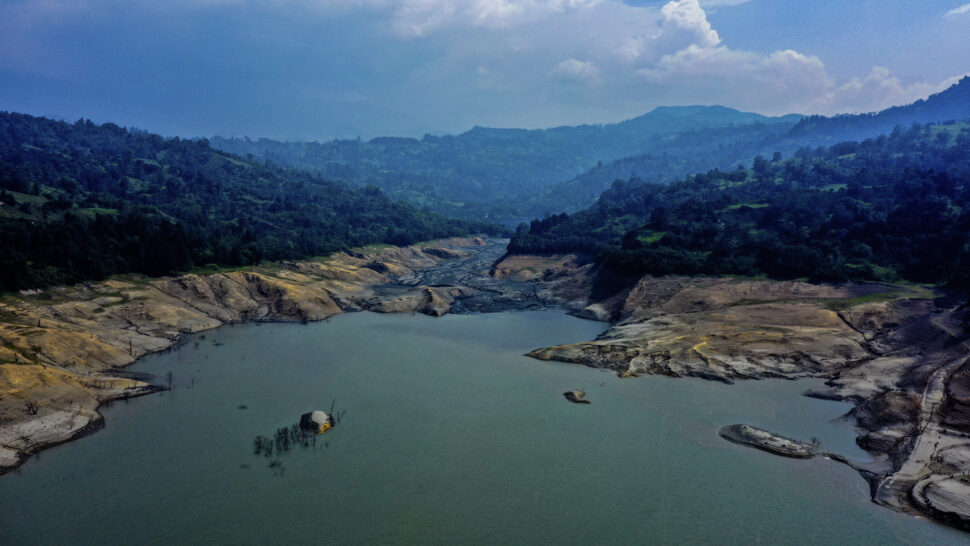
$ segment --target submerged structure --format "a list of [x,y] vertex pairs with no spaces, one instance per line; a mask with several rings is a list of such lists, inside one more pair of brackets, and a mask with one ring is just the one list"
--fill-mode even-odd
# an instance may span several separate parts
[[333,416],[323,411],[318,410],[303,414],[300,419],[299,425],[301,430],[308,433],[320,434],[325,432],[334,426],[335,422]]
[[564,397],[571,402],[579,404],[590,404],[590,401],[585,399],[585,392],[578,390],[571,390],[564,393],[563,394]]

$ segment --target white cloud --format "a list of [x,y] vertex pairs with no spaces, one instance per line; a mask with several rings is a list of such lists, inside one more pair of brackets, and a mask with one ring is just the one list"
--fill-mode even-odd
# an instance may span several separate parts
[[637,71],[646,81],[657,85],[680,90],[683,96],[703,102],[725,104],[739,108],[777,114],[803,109],[807,103],[814,103],[831,89],[834,83],[827,73],[821,60],[816,57],[804,55],[792,50],[783,50],[764,56],[751,52],[732,50],[725,46],[707,47],[692,45],[685,49],[664,57],[654,65]]
[[824,98],[824,109],[831,112],[863,112],[880,110],[895,105],[909,103],[945,89],[956,83],[960,77],[952,77],[936,84],[917,82],[905,85],[885,67],[874,67],[868,75],[862,78],[856,77],[831,90]]
[[970,13],[970,3],[968,3],[952,9],[945,13],[944,17],[950,17],[962,15]]
[[[839,82],[829,75],[821,59],[789,49],[763,54],[730,48],[711,25],[705,9],[745,4],[751,0],[670,0],[659,8],[629,5],[619,0],[250,0],[293,4],[324,10],[365,8],[385,18],[388,26],[402,39],[438,39],[448,51],[444,58],[416,73],[418,78],[443,78],[434,72],[458,72],[474,65],[479,84],[493,90],[499,87],[506,93],[529,93],[548,85],[548,77],[567,85],[597,88],[597,98],[627,106],[631,115],[658,104],[648,104],[647,100],[719,104],[771,114],[798,112],[831,114],[846,111],[872,111],[912,101],[944,88],[950,80],[938,83],[902,82],[885,68],[875,66],[869,74]],[[580,101],[589,100],[587,95],[554,94],[549,109],[583,110]],[[547,79],[535,79],[536,66],[554,66],[545,72]],[[970,3],[950,11],[947,16],[970,12]],[[568,106],[554,101],[574,101]],[[212,2],[231,2],[235,0],[208,0]]]
[[706,97],[717,97],[709,101],[770,114],[795,112],[828,114],[877,111],[895,105],[906,104],[947,88],[957,82],[960,76],[949,78],[937,83],[917,82],[905,84],[885,67],[874,67],[868,75],[839,83],[827,73],[824,63],[817,57],[804,55],[792,50],[783,50],[764,56],[749,52],[732,50],[724,46],[709,48],[692,45],[685,49],[663,57],[651,67],[641,69],[636,72],[651,84],[679,90],[682,97],[696,97],[699,101]]
[[697,0],[670,1],[661,8],[661,13],[663,17],[662,34],[678,33],[683,30],[693,39],[691,43],[703,47],[713,47],[721,42],[720,37],[707,20],[706,13]]
[[[342,35],[359,59],[351,79],[340,73],[286,72],[298,88],[319,99],[321,111],[338,103],[328,97],[352,92],[360,104],[382,109],[379,124],[394,116],[404,121],[420,116],[451,130],[476,124],[527,126],[613,121],[634,116],[662,104],[719,104],[768,114],[870,111],[908,102],[945,87],[948,81],[934,83],[903,81],[884,67],[840,81],[832,76],[820,58],[786,48],[769,53],[733,49],[708,20],[708,9],[745,4],[748,0],[672,0],[662,5],[638,6],[619,0],[167,0],[29,0],[6,5],[0,0],[0,69],[29,73],[44,70],[43,76],[58,79],[73,74],[80,82],[88,72],[86,63],[100,62],[88,56],[78,62],[61,51],[45,56],[45,43],[55,43],[60,25],[93,26],[122,12],[141,21],[188,19],[201,10],[223,11],[234,20],[261,29],[241,28],[245,41],[229,30],[222,38],[242,44],[253,58],[261,58],[261,35],[272,41],[287,31],[276,19],[332,28],[348,22],[365,31]],[[332,55],[331,38],[321,31],[318,43],[304,38],[296,45],[280,44],[279,51],[325,67],[320,57]],[[970,13],[970,3],[947,14]]]
[[[312,3],[325,8],[335,5],[347,7],[352,6],[362,6],[377,7],[389,12],[395,30],[404,36],[419,37],[437,31],[462,27],[500,29],[516,26],[572,11],[588,9],[597,5],[602,0],[337,0],[333,2]],[[292,0],[297,2],[309,0]]]
[[556,67],[549,71],[548,75],[561,79],[581,82],[587,85],[594,86],[601,84],[599,69],[591,61],[581,61],[574,58],[570,58],[559,62]]
[[701,0],[700,3],[703,7],[707,8],[711,7],[728,6],[734,6],[744,4],[749,2],[752,0]]

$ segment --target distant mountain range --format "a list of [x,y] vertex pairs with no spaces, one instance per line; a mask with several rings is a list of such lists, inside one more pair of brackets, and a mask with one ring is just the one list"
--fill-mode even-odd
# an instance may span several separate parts
[[[666,107],[621,123],[535,130],[475,128],[461,135],[302,143],[242,139],[180,140],[83,120],[73,124],[0,111],[0,259],[10,267],[0,268],[0,290],[97,278],[120,272],[168,273],[211,264],[235,266],[277,259],[311,256],[366,243],[400,244],[444,236],[502,229],[480,220],[513,224],[555,214],[567,234],[547,244],[519,232],[514,244],[546,251],[556,248],[607,249],[644,221],[642,206],[665,184],[699,173],[731,186],[729,171],[742,174],[747,164],[759,174],[750,190],[753,204],[733,203],[757,211],[771,185],[770,168],[788,168],[782,157],[817,158],[814,163],[835,173],[852,167],[851,146],[838,142],[879,136],[863,149],[884,150],[886,138],[898,149],[914,153],[911,124],[970,119],[970,77],[949,89],[912,104],[865,115],[768,117],[717,106]],[[918,140],[943,156],[965,148],[965,124],[957,122],[930,134],[924,129]],[[823,192],[850,183],[811,172]],[[943,201],[955,199],[946,182],[926,176]],[[578,217],[604,219],[580,225],[556,212],[585,210]],[[945,164],[953,177],[963,176],[964,161],[947,157]],[[891,268],[910,279],[906,264],[895,263]],[[882,155],[867,158],[882,169]],[[620,209],[588,207],[621,203]],[[902,180],[892,188],[910,191]],[[667,198],[693,194],[674,191]],[[950,137],[964,147],[952,148]],[[885,177],[900,175],[889,168]]]
[[941,92],[907,105],[893,107],[874,113],[846,115],[839,115],[832,117],[812,116],[802,119],[790,132],[790,138],[795,140],[809,136],[820,145],[829,144],[849,140],[859,140],[892,132],[897,125],[903,128],[913,123],[941,122],[952,120],[965,120],[970,118],[970,77],[965,76],[956,84]]
[[776,151],[788,157],[801,147],[813,147],[885,134],[903,124],[970,119],[970,78],[965,78],[950,88],[921,101],[871,114],[843,115],[831,117],[794,115],[769,117],[720,106],[661,107],[639,117],[616,124],[570,126],[541,130],[476,128],[456,136],[426,136],[422,138],[377,138],[369,141],[293,142],[213,137],[212,146],[240,155],[306,169],[328,177],[360,185],[375,184],[391,196],[453,216],[512,224],[547,214],[576,211],[589,205],[616,180],[637,177],[662,183],[714,168],[730,169],[760,154],[770,158]]
[[624,180],[635,177],[654,182],[668,182],[714,168],[731,169],[760,155],[770,158],[777,152],[788,158],[802,147],[827,146],[846,141],[859,141],[891,132],[897,127],[904,129],[913,123],[927,123],[970,119],[970,77],[966,77],[949,89],[908,105],[893,107],[876,113],[839,115],[834,117],[814,116],[787,116],[775,119],[790,121],[792,125],[781,123],[767,125],[756,123],[685,131],[663,135],[642,152],[593,168],[570,180],[544,188],[525,202],[527,210],[545,207],[545,212],[573,212],[589,205],[616,180]]
[[635,178],[613,183],[591,207],[575,213],[553,215],[518,228],[508,247],[511,254],[577,253],[595,257],[608,286],[620,287],[647,274],[721,274],[789,278],[806,277],[814,281],[912,281],[970,286],[970,246],[966,245],[970,224],[970,122],[947,121],[937,124],[911,124],[888,135],[824,147],[802,148],[790,159],[756,157],[747,167],[728,170],[714,169],[662,185]]
[[[363,185],[374,184],[392,196],[453,216],[494,221],[526,220],[545,211],[546,205],[539,203],[522,206],[544,188],[571,179],[596,166],[655,147],[666,135],[750,125],[781,130],[794,126],[801,116],[774,118],[718,106],[659,107],[642,116],[616,124],[568,126],[542,130],[475,128],[456,136],[426,136],[422,139],[381,137],[367,141],[341,140],[326,142],[286,142],[214,137],[210,141],[214,147],[239,155],[310,170],[326,177]],[[565,204],[574,209],[589,203],[587,199]]]
[[360,188],[295,169],[265,166],[214,149],[204,140],[169,139],[111,124],[97,125],[85,119],[72,124],[28,115],[0,112],[0,264],[0,291],[99,279],[111,274],[134,272],[158,275],[211,266],[245,266],[268,260],[309,257],[371,243],[405,244],[448,236],[497,231],[498,227],[447,218],[390,199],[376,188]]

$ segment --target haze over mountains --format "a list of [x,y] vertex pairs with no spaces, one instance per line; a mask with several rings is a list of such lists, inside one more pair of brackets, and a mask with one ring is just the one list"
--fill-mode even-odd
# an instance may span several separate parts
[[894,126],[970,118],[970,78],[965,78],[951,88],[913,104],[891,108],[878,113],[804,118],[798,115],[769,117],[718,106],[663,107],[619,124],[570,126],[541,130],[475,128],[459,135],[412,138],[378,138],[367,141],[337,140],[326,142],[282,142],[266,139],[211,138],[212,146],[232,153],[317,172],[326,177],[361,185],[374,184],[394,197],[452,216],[512,224],[545,214],[576,211],[591,204],[614,180],[637,177],[662,183],[712,168],[729,169],[760,154],[771,156],[777,151],[788,157],[800,147],[826,145],[845,140],[857,140],[890,132]]
[[[367,141],[339,140],[323,143],[292,143],[261,139],[256,140],[212,138],[211,143],[217,148],[243,156],[252,155],[275,163],[312,170],[325,176],[359,184],[375,184],[390,195],[450,215],[466,218],[483,218],[505,222],[525,220],[546,211],[542,203],[523,204],[524,200],[534,198],[537,190],[574,177],[599,163],[638,153],[655,146],[662,135],[756,123],[766,126],[794,124],[798,117],[772,118],[718,106],[714,107],[666,107],[618,124],[569,126],[543,130],[503,129],[476,127],[460,135],[426,136],[422,139],[402,138],[378,138]],[[577,200],[570,208],[574,209],[586,203]]]
[[790,159],[756,157],[749,168],[701,173],[664,185],[635,179],[615,182],[592,207],[574,214],[554,215],[521,227],[509,246],[510,252],[528,254],[577,253],[595,257],[607,272],[615,276],[669,275],[765,275],[772,278],[804,277],[823,282],[908,280],[921,282],[966,284],[970,279],[970,246],[966,246],[970,225],[970,122],[914,125],[863,142],[843,142],[830,147],[802,148]]
[[[661,108],[622,123],[533,130],[475,128],[461,135],[302,143],[214,138],[212,142],[164,138],[111,124],[97,125],[85,120],[72,124],[13,113],[0,115],[0,194],[4,260],[3,287],[12,288],[70,282],[130,271],[162,275],[208,264],[236,266],[320,254],[367,243],[403,244],[430,238],[479,232],[500,233],[499,223],[511,226],[553,213],[579,211],[598,202],[606,189],[607,203],[621,202],[655,186],[716,168],[725,173],[751,164],[756,156],[777,166],[781,157],[826,158],[831,152],[814,147],[893,132],[894,143],[910,124],[970,118],[970,77],[929,99],[875,114],[804,118],[800,116],[768,117],[717,106]],[[650,216],[639,204],[640,213],[593,212],[601,220],[563,223],[558,232],[534,231],[545,243],[517,237],[512,248],[546,251],[558,249],[603,252],[617,249],[618,241]],[[852,262],[836,252],[834,273],[817,270],[818,278],[853,277]],[[721,205],[763,204],[768,197],[756,183],[749,199]],[[597,241],[574,244],[575,226],[584,226]],[[879,278],[886,264],[877,258],[863,278]],[[887,215],[900,203],[881,203]],[[961,142],[958,123],[950,143]],[[899,273],[910,266],[898,264],[890,269]],[[848,168],[823,162],[825,168]],[[616,180],[629,181],[610,190]]]

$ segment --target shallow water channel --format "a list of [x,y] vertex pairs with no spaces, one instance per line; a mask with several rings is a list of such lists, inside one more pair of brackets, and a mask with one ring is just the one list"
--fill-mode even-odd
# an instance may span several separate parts
[[[193,337],[179,350],[142,359],[133,369],[163,376],[171,370],[177,388],[103,408],[107,426],[101,432],[41,453],[15,473],[0,478],[0,542],[7,544],[52,543],[685,543],[946,544],[967,542],[968,535],[871,504],[866,482],[852,469],[824,459],[790,460],[726,442],[716,435],[720,425],[744,422],[800,439],[819,438],[824,448],[863,461],[868,457],[854,445],[854,431],[831,421],[851,406],[799,396],[818,381],[751,381],[728,385],[703,380],[654,377],[628,379],[580,366],[536,361],[520,355],[533,348],[594,338],[605,326],[551,311],[444,316],[352,314],[309,325],[252,324],[227,327]],[[275,459],[253,455],[253,438],[296,422],[302,412],[330,408],[332,399],[346,413],[341,424],[308,448],[297,448]],[[561,393],[576,388],[586,390],[590,405],[570,404]]]

